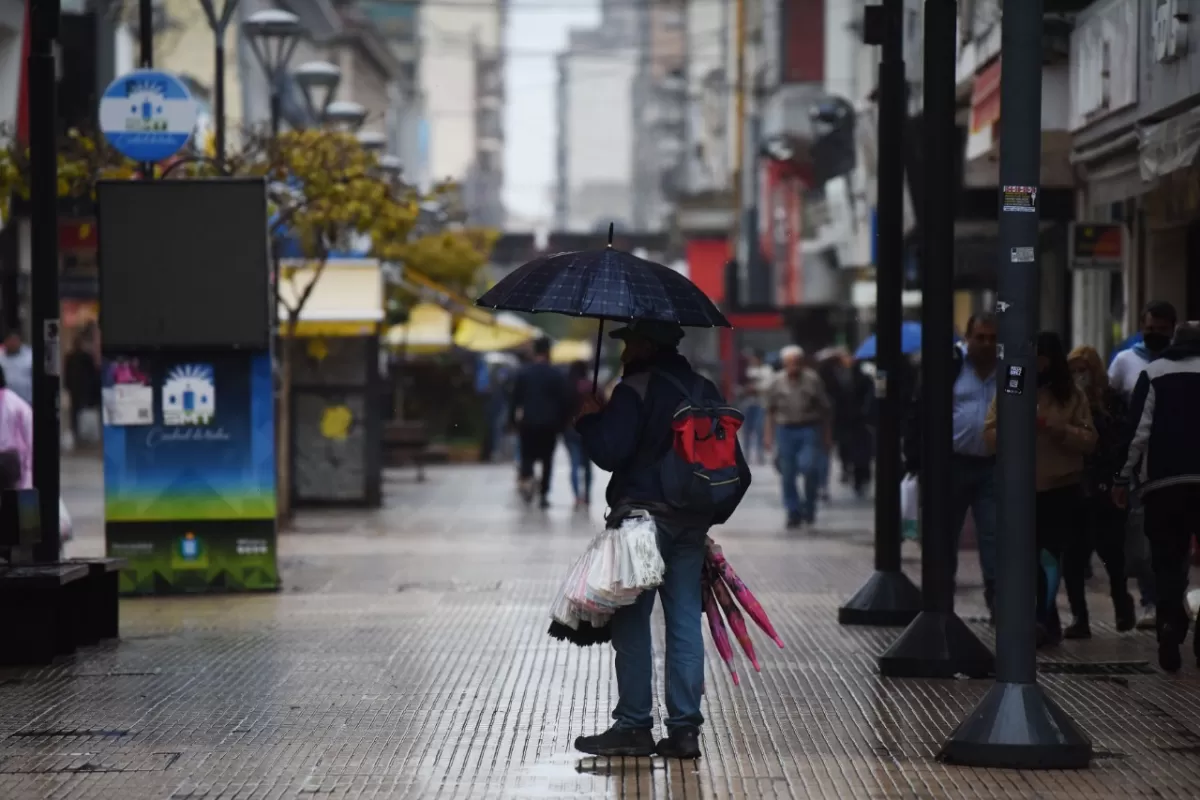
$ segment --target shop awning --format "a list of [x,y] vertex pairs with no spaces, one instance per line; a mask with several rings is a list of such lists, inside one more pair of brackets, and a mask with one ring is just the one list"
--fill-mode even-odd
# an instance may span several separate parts
[[453,326],[454,322],[451,312],[434,303],[419,303],[410,310],[408,322],[390,327],[386,335],[387,344],[410,354],[434,354],[447,351],[454,346]]
[[297,259],[286,259],[281,262],[278,311],[281,330],[285,332],[290,307],[295,308],[305,291],[311,286],[311,292],[301,308],[297,336],[361,336],[376,334],[384,318],[384,293],[381,267],[376,259],[330,259],[318,273],[318,265],[313,262]]
[[1138,130],[1140,170],[1142,179],[1149,182],[1191,166],[1195,163],[1200,149],[1200,109],[1192,109],[1159,123],[1143,126]]
[[519,327],[502,324],[498,318],[489,324],[477,320],[471,317],[463,317],[459,323],[454,335],[454,344],[464,349],[482,353],[510,350],[528,343],[539,335],[537,329],[523,326]]
[[594,350],[591,342],[583,340],[560,340],[553,345],[551,351],[551,361],[555,364],[567,364],[577,361],[592,362]]

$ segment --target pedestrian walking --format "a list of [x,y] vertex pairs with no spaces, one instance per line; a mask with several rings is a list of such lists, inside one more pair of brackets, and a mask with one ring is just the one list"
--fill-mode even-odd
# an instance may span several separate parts
[[33,358],[32,349],[24,343],[20,331],[16,329],[10,329],[4,335],[3,346],[0,350],[0,369],[3,369],[7,378],[7,388],[29,404],[33,402],[32,392],[33,384]]
[[[792,345],[781,349],[782,372],[773,379],[766,392],[767,421],[764,442],[765,449],[775,451],[777,466],[781,476],[783,501],[787,512],[786,524],[790,529],[815,522],[818,496],[824,464],[832,448],[832,407],[823,382],[818,373],[805,363],[804,351],[798,346]],[[802,500],[797,485],[798,478],[802,478],[804,495]]]
[[751,350],[745,356],[746,363],[744,377],[740,385],[741,407],[745,420],[741,433],[743,445],[747,459],[757,464],[762,464],[766,460],[763,446],[765,427],[765,412],[764,399],[769,386],[775,375],[774,369],[763,360],[761,353]]
[[[534,343],[532,360],[520,370],[516,378],[512,397],[511,419],[519,434],[520,461],[519,476],[521,497],[529,504],[538,496],[541,509],[549,508],[549,493],[551,486],[554,453],[559,435],[569,420],[574,398],[565,375],[550,363],[551,342],[544,338]],[[534,481],[534,465],[539,463],[541,471],[540,481]]]
[[0,485],[11,488],[26,489],[32,488],[33,436],[33,412],[31,406],[15,391],[8,386],[6,371],[0,366]]
[[[1085,471],[1085,458],[1095,450],[1097,438],[1087,397],[1074,383],[1061,339],[1055,332],[1043,331],[1037,338],[1037,401],[1035,534],[1039,564],[1029,566],[1037,569],[1037,618],[1039,647],[1057,644],[1062,638],[1062,628],[1056,602],[1062,571],[1062,557],[1066,544],[1077,532],[1083,508],[1082,483]],[[997,429],[996,405],[993,399],[985,426],[985,437],[990,450],[995,453]]]
[[[955,543],[952,553],[952,574],[956,574],[962,530],[969,510],[972,515],[977,543],[979,560],[984,582],[984,599],[990,615],[994,613],[996,545],[996,497],[994,449],[985,440],[986,419],[996,397],[997,331],[995,317],[982,312],[972,316],[967,323],[965,348],[953,345],[952,391],[953,395],[952,440],[953,481],[950,488],[953,511],[951,521]],[[906,471],[919,476],[921,468],[921,422],[922,388],[915,390],[904,447]]]
[[1087,397],[1097,437],[1096,449],[1085,459],[1083,494],[1085,526],[1077,529],[1066,543],[1063,562],[1063,575],[1073,620],[1063,633],[1066,639],[1085,639],[1091,637],[1085,585],[1093,553],[1099,555],[1107,573],[1118,632],[1131,630],[1136,624],[1136,607],[1128,590],[1125,566],[1126,510],[1115,505],[1112,498],[1113,477],[1124,464],[1119,460],[1126,440],[1128,406],[1120,393],[1109,385],[1107,372],[1099,353],[1089,345],[1074,348],[1068,357],[1068,363],[1077,386]]
[[[733,475],[721,481],[729,490],[715,506],[678,503],[677,471],[667,465],[681,463],[677,441],[686,441],[681,429],[694,421],[675,423],[687,405],[716,412],[725,403],[715,385],[697,374],[677,349],[684,331],[672,322],[636,321],[609,334],[625,342],[623,377],[606,405],[592,395],[585,397],[576,426],[586,451],[600,468],[613,473],[606,491],[610,528],[637,514],[649,512],[657,529],[658,545],[666,568],[657,593],[661,595],[666,628],[666,737],[656,743],[653,734],[653,657],[650,619],[656,590],[645,590],[632,605],[617,609],[611,620],[618,698],[613,714],[614,725],[602,734],[578,737],[574,747],[583,753],[605,757],[659,755],[669,758],[692,759],[700,756],[701,697],[704,685],[704,643],[701,626],[702,600],[701,581],[709,527],[726,521],[750,484],[750,472],[735,433],[731,433],[735,462],[724,469]],[[711,437],[723,441],[722,428]]]
[[[577,510],[585,510],[590,504],[592,477],[592,463],[583,446],[582,436],[570,425],[564,432],[563,437],[570,459],[570,480]],[[573,395],[572,417],[577,415],[588,398],[595,394],[595,387],[590,378],[588,365],[582,361],[576,361],[571,364],[568,370],[568,383]]]
[[[1141,318],[1142,341],[1116,355],[1108,367],[1110,383],[1125,399],[1127,403],[1131,403],[1133,390],[1146,366],[1159,358],[1169,345],[1177,323],[1177,311],[1171,303],[1164,301],[1152,301],[1145,306]],[[1136,578],[1139,590],[1141,611],[1137,627],[1144,630],[1155,630],[1157,595],[1153,569],[1144,531],[1144,515],[1140,503],[1140,495],[1135,491],[1131,497],[1126,535],[1127,554],[1134,557],[1127,559],[1127,571]],[[1138,477],[1135,471],[1132,480],[1136,491]],[[1130,424],[1127,434],[1131,437],[1135,424]]]
[[[1200,432],[1195,422],[1195,409],[1200,406],[1200,323],[1190,322],[1179,327],[1170,346],[1146,366],[1133,393],[1129,418],[1137,422],[1129,449],[1113,490],[1114,503],[1123,507],[1129,502],[1129,487],[1135,476],[1145,512],[1145,533],[1149,543],[1158,597],[1156,624],[1160,667],[1171,673],[1181,668],[1180,646],[1186,637],[1189,619],[1185,599],[1189,550],[1194,537],[1200,534]],[[1193,651],[1200,665],[1200,636],[1193,637]]]

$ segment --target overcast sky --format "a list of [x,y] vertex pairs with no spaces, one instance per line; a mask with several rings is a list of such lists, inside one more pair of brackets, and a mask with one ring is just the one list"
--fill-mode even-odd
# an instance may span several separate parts
[[588,27],[599,22],[596,0],[511,0],[506,46],[507,54],[505,185],[504,197],[508,212],[515,224],[535,220],[549,222],[552,213],[551,192],[553,183],[556,134],[555,88],[556,72],[553,54],[565,47],[568,30],[573,27]]

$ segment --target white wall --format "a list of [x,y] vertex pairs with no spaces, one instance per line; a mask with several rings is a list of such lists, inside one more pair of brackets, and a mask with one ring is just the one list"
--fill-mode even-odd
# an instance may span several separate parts
[[[734,73],[730,67],[735,53],[731,43],[734,27],[733,4],[724,0],[689,0],[686,11],[688,50],[687,72],[689,103],[687,185],[693,192],[727,187],[731,175],[733,92]],[[715,72],[721,73],[716,85],[706,86],[706,79]]]
[[475,128],[473,112],[475,99],[475,68],[471,43],[473,36],[486,48],[500,47],[500,17],[498,0],[448,0],[420,5],[420,30],[427,43],[422,49],[420,77],[429,129],[429,174],[432,179],[464,178],[475,157]]
[[24,13],[24,3],[20,0],[0,0],[0,125],[11,127],[15,125],[19,98],[21,67],[20,62]]
[[632,121],[633,82],[637,67],[634,49],[608,51],[602,54],[572,54],[565,59],[567,108],[565,114],[567,158],[568,225],[575,229],[589,229],[598,211],[625,220],[631,219],[633,208],[576,209],[570,198],[590,184],[601,184],[631,186],[633,182],[634,140]]

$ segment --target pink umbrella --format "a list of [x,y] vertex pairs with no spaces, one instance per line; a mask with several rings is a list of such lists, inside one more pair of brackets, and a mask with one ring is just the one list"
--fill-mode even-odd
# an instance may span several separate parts
[[710,541],[708,552],[708,560],[736,598],[742,607],[751,618],[781,649],[784,645],[758,600],[734,571],[724,556],[721,547]]
[[702,595],[704,611],[708,618],[711,635],[718,652],[726,663],[731,673],[734,684],[739,685],[740,681],[733,663],[733,649],[729,639],[727,631],[710,584],[706,579],[702,588]]
[[756,654],[743,616],[733,599],[728,588],[720,576],[714,570],[710,576],[713,593],[727,620],[728,625],[757,672],[761,672],[761,668],[757,660]]

